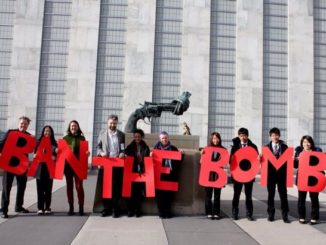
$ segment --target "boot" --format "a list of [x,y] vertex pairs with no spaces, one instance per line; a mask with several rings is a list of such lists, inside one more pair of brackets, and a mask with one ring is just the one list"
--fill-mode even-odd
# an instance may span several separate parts
[[288,218],[288,212],[282,212],[282,216],[284,223],[290,223],[289,219]]
[[82,216],[84,215],[84,210],[83,206],[80,206],[79,209],[79,215]]
[[74,208],[73,204],[69,204],[69,210],[67,214],[70,216],[74,215]]
[[273,222],[275,219],[275,208],[268,208],[267,213],[268,211],[268,221]]
[[238,220],[239,219],[238,215],[239,211],[239,208],[233,208],[232,211],[232,216],[234,220]]
[[246,216],[249,221],[254,221],[254,220],[253,216],[252,211],[247,211],[247,212]]

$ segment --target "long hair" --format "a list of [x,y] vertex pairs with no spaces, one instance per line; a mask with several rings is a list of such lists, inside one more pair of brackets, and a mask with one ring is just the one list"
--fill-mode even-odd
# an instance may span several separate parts
[[47,125],[43,127],[40,138],[39,137],[38,142],[42,142],[41,141],[44,136],[44,133],[46,128],[50,128],[49,129],[51,133],[50,138],[51,143],[53,146],[57,146],[57,141],[55,139],[54,132],[53,128],[49,125]]
[[222,146],[222,142],[220,134],[217,132],[212,132],[210,135],[210,140],[209,145],[211,146],[215,146],[213,143],[213,137],[216,136],[219,140],[219,142],[217,146]]
[[311,144],[311,150],[315,150],[315,144],[313,138],[309,135],[305,135],[301,138],[300,145],[303,149],[303,141],[306,140]]
[[68,135],[72,135],[71,131],[70,130],[70,126],[72,123],[76,123],[78,127],[77,135],[79,136],[83,136],[83,133],[79,125],[78,121],[74,120],[73,120],[69,122],[68,127],[66,132]]

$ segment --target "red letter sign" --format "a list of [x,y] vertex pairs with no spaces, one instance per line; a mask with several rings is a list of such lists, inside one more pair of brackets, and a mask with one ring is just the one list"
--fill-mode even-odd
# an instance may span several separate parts
[[[14,174],[20,175],[25,173],[28,167],[29,162],[28,159],[28,154],[32,152],[35,148],[36,142],[35,138],[28,134],[17,131],[10,131],[7,138],[4,146],[2,152],[0,159],[0,167],[6,171],[10,172]],[[23,146],[16,146],[19,140],[23,140],[27,143]],[[12,158],[16,158],[18,165],[16,166],[12,166],[11,163]]]
[[[199,184],[202,186],[210,187],[221,188],[227,183],[227,175],[225,171],[224,172],[223,167],[227,165],[229,161],[229,154],[227,150],[223,148],[212,147],[210,146],[205,148],[204,149],[201,158],[201,164],[199,180]],[[215,181],[210,181],[209,178],[210,172],[215,172],[218,176],[217,180]],[[220,159],[217,160],[219,161],[212,161],[212,155],[215,151],[216,152],[220,154]]]
[[[256,150],[252,147],[243,147],[236,151],[231,160],[231,164],[230,168],[232,177],[237,181],[243,183],[249,182],[253,180],[258,172],[259,172],[260,162],[258,158],[258,154]],[[248,160],[251,164],[251,166],[249,170],[242,170],[240,166],[240,162],[244,160]]]
[[50,178],[54,178],[55,168],[55,163],[53,159],[52,158],[52,147],[50,139],[50,137],[43,137],[38,147],[34,158],[28,171],[27,175],[30,176],[35,176],[37,170],[39,165],[42,164],[46,164],[50,177]]
[[287,183],[287,187],[292,187],[293,185],[293,148],[290,147],[283,153],[282,154],[278,160],[273,154],[268,147],[264,146],[266,147],[262,147],[262,162],[261,179],[261,183],[259,183],[263,186],[267,186],[267,180],[268,164],[270,163],[274,166],[276,170],[279,170],[282,166],[284,164],[287,162],[287,174],[286,179]]
[[[326,185],[326,178],[322,171],[326,170],[326,157],[325,153],[319,152],[313,152],[303,151],[299,156],[298,180],[297,186],[299,191],[319,192],[323,191]],[[309,176],[313,176],[318,180],[317,184],[313,186],[309,186],[308,184],[308,180]],[[310,157],[312,156],[317,157],[319,161],[317,165],[312,166],[308,163],[310,163]]]
[[146,197],[155,197],[154,175],[154,171],[152,158],[148,157],[145,157],[144,162],[145,168],[145,172],[141,174],[132,172],[134,159],[133,157],[127,157],[125,163],[124,169],[123,184],[122,196],[125,197],[130,197],[131,195],[131,190],[132,182],[145,182],[146,188]]
[[58,146],[57,165],[55,171],[55,178],[60,179],[64,178],[63,177],[65,163],[67,160],[67,162],[75,173],[81,180],[87,178],[87,174],[88,162],[87,160],[88,156],[87,151],[88,153],[88,142],[86,141],[80,141],[79,150],[79,159],[76,158],[76,157],[65,140],[61,139],[58,142]]
[[181,152],[177,151],[173,151],[161,150],[154,149],[156,150],[153,150],[152,155],[154,165],[155,175],[155,188],[159,190],[160,190],[178,191],[178,183],[176,182],[166,181],[162,181],[161,178],[161,174],[168,174],[170,173],[170,169],[171,168],[162,166],[162,160],[165,159],[177,160],[181,160],[182,156]]
[[112,198],[112,173],[113,167],[124,167],[124,163],[125,159],[119,158],[99,157],[93,157],[92,160],[92,165],[95,166],[102,166],[103,168],[103,186],[102,197],[105,198]]

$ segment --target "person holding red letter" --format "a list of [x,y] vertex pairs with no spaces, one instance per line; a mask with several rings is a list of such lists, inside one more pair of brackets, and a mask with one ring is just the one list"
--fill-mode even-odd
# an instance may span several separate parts
[[[67,188],[67,195],[69,207],[68,215],[74,215],[74,203],[73,184],[74,180],[77,193],[79,206],[79,215],[82,216],[84,215],[84,196],[83,181],[76,175],[72,169],[69,164],[65,164],[64,173],[66,178]],[[67,143],[74,154],[78,158],[79,156],[79,149],[80,141],[85,141],[85,138],[81,129],[80,128],[79,124],[76,120],[72,120],[69,124],[67,131],[67,133],[63,138]]]
[[[295,168],[298,168],[298,162],[300,155],[301,152],[308,151],[315,151],[322,152],[321,148],[316,147],[314,141],[312,137],[308,135],[306,135],[302,137],[300,142],[300,146],[296,147],[295,152]],[[319,217],[319,192],[309,192],[311,203],[311,219],[310,224],[312,225],[317,224]],[[305,219],[306,217],[306,207],[305,205],[307,193],[306,191],[298,191],[298,207],[299,221],[302,225],[306,223]],[[314,185],[314,179],[309,178],[308,183],[310,185]],[[312,160],[311,164],[316,164],[319,162],[313,162]]]
[[[220,219],[220,202],[221,188],[207,187],[205,187],[206,196],[205,199],[205,212],[207,216],[208,219],[216,219],[216,220]],[[209,146],[222,148],[224,149],[226,148],[222,146],[222,142],[220,134],[217,132],[212,132],[210,136],[210,142]],[[214,181],[218,179],[217,173],[213,172],[210,172],[209,179],[209,181]],[[220,155],[218,152],[214,152],[212,156],[212,161],[217,161],[220,159]],[[202,150],[202,155],[204,152],[204,150]],[[213,198],[213,204],[212,201],[212,196]]]
[[[51,214],[52,212],[50,206],[51,208],[52,190],[53,184],[53,180],[50,176],[47,166],[44,164],[40,164],[37,169],[37,171],[34,177],[36,178],[37,189],[38,201],[38,215],[47,214]],[[43,128],[43,129],[37,145],[36,150],[36,152],[38,148],[40,143],[44,136],[45,137],[49,137],[51,142],[52,152],[52,157],[54,161],[56,157],[56,153],[58,145],[55,139],[54,134],[53,128],[48,125]]]
[[[134,157],[133,168],[133,172],[139,173],[141,176],[144,172],[144,158],[150,155],[150,150],[148,146],[144,140],[143,141],[144,136],[144,132],[140,129],[136,129],[133,134],[134,140],[127,146],[125,151],[126,155]],[[127,199],[128,213],[128,217],[132,217],[132,216],[136,215],[136,217],[141,217],[141,203],[143,195],[144,189],[144,183],[132,183],[131,198]]]
[[[156,190],[155,194],[159,213],[159,217],[164,219],[167,218],[172,218],[173,216],[171,210],[173,199],[174,192],[173,191],[163,190]],[[154,149],[166,150],[171,151],[178,151],[178,148],[172,145],[169,140],[169,136],[167,132],[163,131],[162,131],[159,136],[159,140],[160,141],[155,144]],[[170,168],[170,173],[168,174],[162,174],[162,180],[171,181],[176,181],[177,179],[177,161],[169,159],[164,159],[162,165]]]
[[[242,183],[237,181],[233,178],[232,178],[234,193],[232,203],[232,215],[234,220],[238,220],[239,208],[239,201],[241,193],[242,188],[244,185],[246,200],[246,210],[247,208],[246,216],[249,221],[254,221],[253,214],[253,210],[252,191],[253,187],[254,179],[251,181],[246,183]],[[233,144],[231,150],[230,158],[232,158],[235,153],[240,149],[246,147],[251,147],[255,149],[258,154],[257,146],[249,139],[249,133],[248,129],[244,128],[240,128],[238,131],[238,136],[232,140]],[[247,160],[243,160],[241,163],[241,167],[243,170],[247,170],[251,168],[251,163]]]
[[[268,221],[272,222],[275,218],[275,210],[274,201],[276,184],[280,196],[281,204],[282,216],[284,223],[290,223],[288,216],[289,208],[287,196],[286,178],[287,174],[287,169],[285,164],[278,170],[271,164],[269,162],[268,167],[267,187],[268,193],[268,210],[267,208],[268,216]],[[266,145],[277,159],[281,156],[284,151],[288,148],[284,141],[280,140],[280,136],[281,136],[279,128],[272,128],[269,132],[270,137],[271,141]]]
[[[29,213],[29,211],[23,207],[25,188],[26,190],[27,177],[25,173],[18,175],[5,171],[3,173],[2,183],[3,189],[2,193],[1,206],[2,213],[1,218],[8,218],[8,208],[10,200],[10,193],[14,177],[16,177],[17,185],[16,203],[15,208],[15,212],[25,213]],[[8,134],[12,131],[18,131],[30,135],[30,134],[27,130],[31,120],[27,116],[23,116],[19,118],[18,129],[8,130],[4,138],[0,143],[0,151],[1,153],[7,140]],[[16,146],[25,146],[25,140],[23,139],[19,139]],[[14,166],[18,164],[17,158],[12,158],[10,165]]]
[[[107,123],[107,129],[101,131],[98,138],[97,149],[97,155],[103,157],[121,158],[125,157],[124,153],[125,147],[125,134],[117,129],[118,121],[118,116],[114,115],[109,115]],[[112,218],[118,218],[120,214],[119,202],[121,198],[122,192],[123,168],[113,168],[112,187],[113,190],[112,195],[112,199],[103,199],[103,204],[104,208],[102,212],[102,217],[108,216],[112,213]],[[103,178],[103,169],[100,169],[99,174],[99,178]]]

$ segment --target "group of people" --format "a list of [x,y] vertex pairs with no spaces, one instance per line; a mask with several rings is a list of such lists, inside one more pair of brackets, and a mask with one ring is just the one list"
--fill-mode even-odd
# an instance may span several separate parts
[[[125,148],[125,134],[117,129],[118,119],[117,115],[109,115],[107,122],[107,128],[100,132],[97,143],[97,156],[104,157],[123,158],[127,156],[134,156],[133,171],[141,175],[145,173],[144,158],[151,155],[150,149],[144,140],[144,132],[140,129],[136,129],[133,133],[133,141]],[[269,163],[267,188],[268,194],[268,221],[275,221],[275,208],[274,201],[276,186],[281,200],[282,219],[286,223],[290,222],[288,218],[289,209],[286,184],[286,164],[277,170]],[[1,205],[2,218],[8,218],[8,211],[10,192],[15,176],[17,181],[17,193],[15,211],[25,213],[30,212],[23,205],[24,195],[27,179],[26,173],[19,175],[4,171],[2,180],[3,186]],[[51,214],[51,202],[53,181],[45,164],[40,164],[35,175],[37,187],[37,206],[39,215]],[[102,217],[111,216],[117,219],[121,214],[123,168],[114,168],[112,182],[112,198],[103,200],[103,209],[101,213]],[[68,215],[75,215],[73,188],[74,182],[77,192],[80,216],[84,215],[84,194],[83,181],[74,172],[69,164],[65,164],[64,172],[66,179],[67,197],[69,206]],[[234,220],[239,220],[239,201],[243,185],[245,193],[246,215],[249,221],[254,221],[252,194],[254,180],[246,183],[241,183],[232,178],[234,193],[232,203],[232,216]],[[133,183],[130,198],[126,199],[128,217],[140,217],[142,213],[141,206],[145,190],[144,183]],[[205,201],[205,208],[207,219],[220,219],[220,204],[221,188],[205,187],[206,196]],[[72,120],[69,124],[64,139],[77,158],[79,156],[80,142],[86,140],[77,120]],[[174,191],[156,190],[155,194],[159,216],[163,218],[172,218],[171,209]],[[289,147],[280,138],[281,134],[279,128],[272,128],[269,133],[270,141],[267,145],[277,159]],[[244,147],[252,147],[258,152],[258,148],[249,138],[249,131],[245,128],[239,128],[238,137],[234,138],[230,158],[240,149]],[[300,144],[295,150],[295,167],[297,167],[301,151],[322,151],[315,145],[312,136],[306,135],[301,138]],[[57,142],[54,136],[54,131],[50,125],[46,125],[43,129],[35,150],[36,152],[43,137],[49,137],[52,145],[52,156],[55,160],[57,153]],[[174,160],[164,159],[162,165],[171,169],[170,173],[161,175],[163,180],[172,181],[177,181],[177,169],[178,161]],[[159,140],[153,148],[172,151],[178,151],[178,149],[170,143],[168,132],[162,131],[159,135]],[[318,193],[310,192],[311,204],[311,224],[317,224],[319,217],[319,206]],[[18,129],[9,130],[0,144],[0,155],[2,151],[8,135],[10,131],[19,131],[26,134],[31,119],[24,116],[19,118]],[[299,191],[298,206],[299,220],[302,224],[306,223],[306,209],[305,205],[307,192]],[[223,148],[221,137],[217,131],[210,134],[209,146]],[[243,170],[250,169],[250,161],[244,160],[241,166]],[[212,182],[218,178],[216,173],[211,172],[209,177]],[[10,165],[14,166],[18,164],[18,159],[12,157]],[[212,156],[213,161],[219,160],[219,153],[214,152]],[[24,146],[24,139],[17,141],[17,146]],[[99,169],[99,178],[103,178],[103,169]]]
[[[268,196],[267,205],[268,221],[273,222],[275,219],[275,206],[274,201],[276,186],[280,196],[282,216],[284,223],[290,223],[288,218],[289,208],[286,183],[287,169],[286,163],[277,170],[272,164],[268,164],[268,175],[267,186]],[[234,192],[232,202],[232,216],[234,220],[239,220],[239,201],[242,189],[244,185],[245,196],[246,216],[249,221],[254,221],[253,212],[253,208],[252,193],[254,180],[246,183],[242,183],[237,181],[231,177]],[[207,218],[212,219],[220,219],[220,204],[221,188],[205,187],[206,192],[205,207]],[[288,147],[280,138],[281,134],[279,128],[273,128],[269,130],[270,142],[266,145],[277,159],[282,155]],[[233,144],[231,149],[230,160],[238,150],[244,147],[250,147],[254,148],[259,156],[258,149],[256,145],[249,139],[249,131],[245,128],[240,128],[238,131],[238,136],[232,140]],[[298,168],[298,162],[300,157],[300,153],[304,151],[321,151],[321,149],[315,146],[313,138],[308,135],[306,135],[301,138],[300,145],[295,148],[294,164],[295,168]],[[306,200],[307,192],[303,191],[299,191],[297,204],[299,217],[299,222],[303,224],[307,223],[306,216]],[[310,224],[317,224],[319,217],[319,207],[318,192],[309,192],[311,203],[311,213]],[[217,131],[210,134],[210,142],[209,146],[224,148],[222,144],[221,136]],[[243,160],[240,167],[244,170],[248,170],[252,164],[247,160]],[[217,161],[220,157],[217,152],[213,152],[212,161]],[[219,177],[214,173],[210,173],[210,180],[213,181]],[[309,185],[313,185],[314,180],[309,180]]]
[[[26,172],[19,175],[6,171],[3,172],[2,185],[3,187],[1,201],[1,206],[2,218],[8,218],[8,210],[10,198],[10,194],[14,178],[16,178],[17,184],[17,192],[16,197],[15,212],[22,213],[29,213],[29,210],[23,207],[25,188],[26,190],[27,176],[27,169]],[[47,215],[52,214],[51,205],[53,181],[45,164],[40,164],[35,174],[37,189],[37,199],[38,215]],[[83,182],[73,171],[69,164],[65,164],[64,172],[66,180],[67,196],[69,207],[68,215],[74,215],[74,206],[73,183],[74,181],[77,192],[79,207],[79,214],[84,216],[84,195]],[[69,123],[66,134],[63,138],[67,143],[75,155],[79,157],[79,147],[80,141],[86,140],[77,121],[74,120]],[[49,137],[50,139],[52,150],[52,157],[54,161],[56,157],[58,145],[54,135],[54,130],[50,125],[46,125],[43,129],[40,137],[37,142],[35,153],[37,152],[40,143],[43,137]],[[22,133],[30,135],[30,134],[27,130],[31,120],[25,116],[21,116],[19,120],[17,129],[8,130],[0,144],[0,154],[1,154],[9,134],[12,131],[18,131]],[[17,158],[12,157],[10,161],[10,166],[15,166],[19,163]],[[19,138],[16,146],[24,146],[25,142],[24,138]]]
[[[141,175],[145,173],[144,162],[144,158],[150,156],[150,149],[144,140],[144,132],[140,129],[136,129],[133,133],[133,140],[125,149],[125,134],[117,129],[118,122],[118,118],[115,114],[108,117],[108,122],[107,129],[100,132],[97,144],[97,155],[103,157],[116,157],[123,158],[126,156],[130,156],[134,157],[133,172],[139,173]],[[121,201],[123,169],[121,168],[113,168],[112,187],[112,198],[110,199],[103,198],[103,209],[101,213],[103,217],[111,215],[115,218],[119,217],[121,214]],[[142,214],[141,205],[145,189],[144,183],[133,183],[131,193],[131,197],[126,199],[128,213],[128,217],[140,217]],[[161,190],[156,190],[155,195],[160,218],[168,218],[172,217],[171,207],[173,198],[173,191]],[[162,131],[159,135],[159,140],[153,148],[157,149],[173,151],[178,151],[178,149],[170,143],[168,132]],[[177,161],[175,160],[164,159],[162,165],[170,168],[170,174],[162,176],[162,179],[172,181],[177,181]],[[99,178],[103,178],[103,169],[99,169]]]
[[[149,146],[145,143],[143,130],[137,129],[133,134],[133,140],[125,149],[125,134],[117,129],[118,119],[117,115],[109,115],[107,122],[107,128],[100,132],[97,144],[97,156],[102,157],[125,158],[123,157],[130,156],[134,157],[133,170],[141,175],[145,173],[144,162],[144,158],[150,155],[150,151]],[[26,190],[27,177],[26,172],[19,175],[4,170],[2,180],[3,188],[1,202],[1,206],[2,218],[8,218],[8,210],[12,185],[15,177],[17,181],[17,196],[16,200],[15,211],[19,213],[29,213],[29,210],[23,207],[25,188]],[[40,164],[35,174],[37,189],[37,197],[38,215],[47,215],[52,214],[51,205],[53,181],[45,164]],[[75,215],[73,190],[74,182],[77,193],[79,209],[79,215],[84,215],[84,195],[83,180],[77,176],[69,164],[65,164],[64,172],[66,181],[67,197],[69,206],[68,215]],[[114,168],[113,171],[112,188],[113,188],[112,198],[108,199],[103,198],[103,205],[104,209],[101,213],[103,217],[110,215],[115,218],[121,216],[121,200],[123,168]],[[73,119],[69,124],[63,140],[65,140],[76,157],[80,156],[79,155],[81,141],[85,141],[85,137],[77,121]],[[131,197],[127,199],[128,217],[134,216],[139,217],[142,215],[141,206],[145,186],[141,183],[134,183],[132,187],[132,193]],[[171,191],[156,190],[156,198],[160,218],[167,218],[172,217],[171,208],[173,192]],[[53,128],[49,125],[45,125],[35,148],[35,158],[40,143],[44,137],[49,137],[52,148],[52,159],[56,159],[58,145],[54,135]],[[31,120],[25,116],[20,117],[17,129],[8,130],[0,144],[0,155],[11,131],[18,131],[30,135],[27,130]],[[161,149],[165,150],[178,151],[178,149],[170,143],[168,132],[162,131],[159,136],[159,140],[153,149]],[[177,161],[167,159],[163,161],[163,165],[170,168],[170,174],[165,177],[167,180],[176,181],[176,165]],[[12,167],[18,164],[18,159],[12,158],[9,163]],[[24,146],[24,139],[19,139],[16,146]],[[103,169],[99,169],[99,178],[103,178]]]

